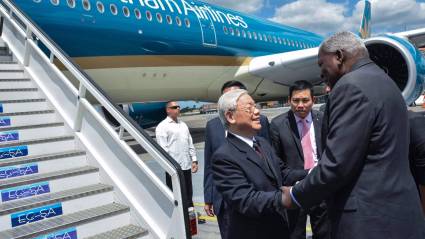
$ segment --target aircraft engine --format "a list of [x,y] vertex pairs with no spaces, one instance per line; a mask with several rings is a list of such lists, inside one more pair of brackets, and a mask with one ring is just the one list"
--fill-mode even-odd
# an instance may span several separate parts
[[408,40],[392,35],[386,35],[381,37],[373,37],[365,40],[365,44],[368,49],[371,59],[385,71],[394,81],[400,89],[407,105],[411,105],[420,95],[422,93],[425,76],[425,61],[421,52],[412,44]]

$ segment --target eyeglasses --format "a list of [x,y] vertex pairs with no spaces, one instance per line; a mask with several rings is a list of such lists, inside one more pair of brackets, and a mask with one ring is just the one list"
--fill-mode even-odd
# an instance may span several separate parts
[[167,108],[174,109],[180,109],[180,106],[170,106]]
[[242,110],[245,112],[250,113],[248,114],[253,114],[257,108],[255,104],[253,105],[248,105],[247,107],[239,109]]

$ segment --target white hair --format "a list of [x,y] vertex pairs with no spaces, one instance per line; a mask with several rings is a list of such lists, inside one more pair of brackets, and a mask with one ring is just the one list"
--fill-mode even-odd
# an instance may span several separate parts
[[230,111],[235,111],[237,107],[237,102],[242,95],[248,94],[249,93],[245,90],[241,89],[236,89],[228,92],[224,94],[219,98],[218,105],[218,111],[221,122],[226,129],[228,128],[228,123],[226,117],[226,113]]
[[368,51],[362,39],[353,33],[348,31],[342,31],[334,34],[321,43],[319,50],[328,53],[334,53],[339,50],[343,50],[344,52],[348,54],[348,57],[352,57],[358,55],[364,57],[369,57]]

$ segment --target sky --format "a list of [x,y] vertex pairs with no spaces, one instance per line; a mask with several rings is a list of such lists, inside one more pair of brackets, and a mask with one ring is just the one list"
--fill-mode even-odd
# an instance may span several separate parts
[[[358,32],[364,7],[364,0],[292,0],[203,0],[206,2],[212,3],[236,10],[241,12],[250,14],[283,24],[314,32],[324,36],[328,36],[336,31],[347,30]],[[421,28],[425,28],[425,0],[371,0],[372,8],[372,35],[390,32],[397,32]]]

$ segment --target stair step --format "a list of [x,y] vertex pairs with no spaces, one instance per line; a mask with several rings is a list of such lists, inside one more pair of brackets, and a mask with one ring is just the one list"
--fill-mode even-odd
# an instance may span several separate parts
[[86,238],[87,239],[133,239],[141,237],[147,234],[149,232],[141,227],[134,225],[129,225],[127,226],[121,227],[110,231]]
[[0,65],[0,70],[23,70],[23,66],[19,64],[18,64],[15,62],[9,62],[5,61],[7,62],[1,62]]
[[0,55],[0,61],[5,62],[9,62],[13,61],[13,56],[11,55]]
[[[19,200],[10,201],[0,204],[0,216],[1,216],[13,213],[47,205],[52,204],[59,202],[63,202],[102,193],[112,191],[113,187],[108,185],[100,184],[91,185],[82,187],[58,192],[39,195],[35,197],[19,199]],[[20,193],[26,193],[21,191]]]
[[42,110],[38,111],[19,112],[9,113],[0,113],[0,129],[6,127],[17,127],[36,124],[55,123],[61,121],[57,115],[54,110]]
[[19,112],[38,111],[51,110],[51,108],[46,99],[42,98],[38,98],[40,99],[30,99],[12,100],[0,101],[0,113],[15,113]]
[[[28,78],[23,70],[19,70],[15,71],[0,71],[0,79],[15,79]],[[7,57],[5,60],[5,58],[0,56],[0,64],[9,64],[14,60],[12,59],[7,60]]]
[[84,151],[79,151],[75,150],[73,151],[63,152],[54,154],[38,156],[39,157],[29,157],[15,158],[3,160],[0,161],[0,183],[4,180],[14,178],[18,178],[27,177],[31,175],[35,175],[49,173],[60,170],[65,170],[74,168],[78,167],[82,167],[87,165],[86,154]]
[[7,142],[21,140],[33,140],[41,138],[54,137],[64,136],[65,134],[69,134],[69,132],[63,123],[59,122],[57,123],[43,124],[27,126],[16,127],[2,128],[0,130],[0,142]]
[[[31,175],[26,177],[20,178],[15,178],[3,180],[0,185],[0,190],[4,190],[10,188],[18,187],[24,185],[28,185],[37,183],[41,182],[50,181],[82,175],[94,173],[98,173],[99,169],[95,167],[89,166],[80,167],[64,170],[56,171],[48,173],[35,175]],[[93,183],[94,181],[90,182]],[[62,185],[65,186],[67,185]]]
[[[124,214],[128,215],[128,221],[129,219],[129,207],[115,203],[80,211],[72,214],[60,216],[30,224],[7,230],[0,232],[0,239],[10,239],[12,238],[17,239],[32,238],[48,234],[57,231],[66,229],[77,230],[80,238],[86,237],[96,229],[94,228],[101,229],[98,227],[108,228],[110,229],[114,227],[121,227],[121,224],[126,220],[117,220],[117,216]],[[81,228],[82,234],[80,232],[79,226]],[[105,221],[109,221],[111,223],[106,223]],[[113,221],[106,219],[114,219]],[[97,226],[91,225],[89,224],[94,224]],[[103,231],[109,230],[107,229]]]
[[64,151],[75,150],[74,136],[67,136],[62,136],[46,138],[29,140],[21,140],[13,142],[4,142],[0,143],[0,160],[5,159],[11,158],[15,158],[27,156],[33,156],[46,154],[57,153]]
[[0,89],[0,101],[11,100],[17,100],[34,98],[38,98],[42,95],[38,90],[38,88],[37,88],[31,87],[33,88],[12,88]]
[[[34,86],[34,82],[27,78],[19,78],[17,79],[0,79],[0,89],[5,89],[24,88],[33,88]],[[0,75],[2,71],[3,73],[4,71],[4,69],[3,71],[0,63]],[[18,64],[17,66],[19,66]]]

